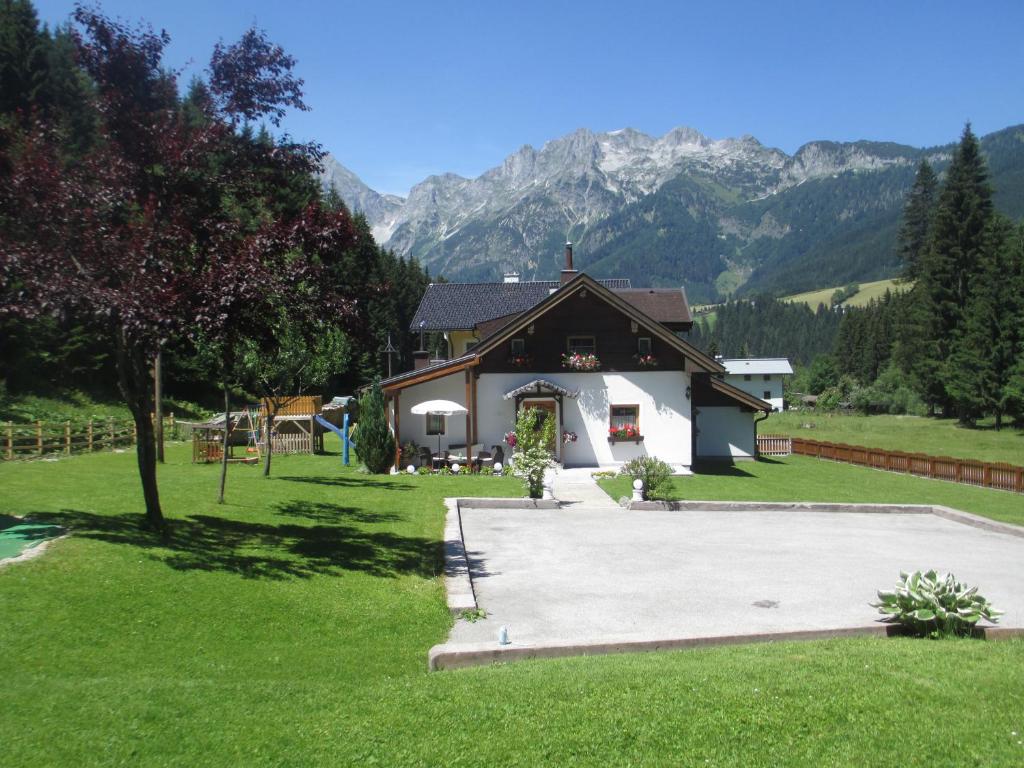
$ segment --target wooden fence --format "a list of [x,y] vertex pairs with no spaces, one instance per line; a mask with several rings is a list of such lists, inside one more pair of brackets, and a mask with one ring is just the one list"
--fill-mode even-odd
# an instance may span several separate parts
[[793,453],[889,471],[1014,492],[1024,493],[1024,467],[1001,463],[991,463],[974,460],[895,451],[797,438],[791,438]]
[[[108,450],[133,446],[136,441],[136,428],[133,419],[108,418],[83,421],[44,422],[39,420],[29,424],[17,424],[10,422],[0,424],[0,458],[7,460]],[[164,419],[165,437],[174,436],[176,427],[174,416],[170,415]]]
[[760,456],[782,456],[789,455],[792,451],[791,438],[783,435],[759,435],[757,437],[757,454]]

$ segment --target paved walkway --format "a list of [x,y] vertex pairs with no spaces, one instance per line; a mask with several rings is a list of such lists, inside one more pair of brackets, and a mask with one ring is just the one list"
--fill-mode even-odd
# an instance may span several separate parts
[[590,474],[598,469],[585,467],[583,468],[563,468],[556,470],[553,478],[552,487],[553,496],[567,509],[577,509],[585,507],[589,509],[605,509],[618,508],[618,504],[606,493],[599,487]]

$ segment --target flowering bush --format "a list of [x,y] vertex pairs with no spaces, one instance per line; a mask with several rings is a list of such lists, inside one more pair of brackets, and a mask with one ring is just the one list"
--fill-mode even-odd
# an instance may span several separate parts
[[614,438],[625,439],[637,439],[640,435],[639,429],[634,424],[626,424],[615,427],[611,427],[609,430],[609,436]]
[[541,498],[543,494],[543,482],[546,469],[554,464],[549,447],[554,441],[554,428],[553,419],[545,418],[537,430],[539,411],[533,408],[525,408],[518,413],[513,435],[518,446],[513,461],[513,474],[525,482],[531,498]]
[[561,363],[563,368],[581,371],[595,371],[600,369],[600,362],[598,358],[595,354],[570,353],[564,353],[561,357]]
[[645,500],[661,498],[666,498],[671,490],[671,483],[672,467],[665,462],[655,457],[643,456],[631,460],[622,467],[621,473],[643,481],[643,496]]
[[565,445],[576,442],[578,440],[578,436],[575,432],[567,431],[563,431],[562,436],[562,441]]
[[515,449],[517,442],[516,431],[510,431],[504,434],[504,442],[511,447]]
[[640,354],[633,356],[639,367],[657,367],[659,363],[656,357],[651,354],[641,355]]

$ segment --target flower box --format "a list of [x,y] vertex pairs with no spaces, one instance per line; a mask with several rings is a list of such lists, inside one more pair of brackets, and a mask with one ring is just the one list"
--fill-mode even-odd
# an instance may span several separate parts
[[601,365],[598,358],[595,354],[565,353],[561,357],[561,363],[563,368],[580,371],[596,371],[600,369]]
[[626,442],[632,442],[638,444],[644,441],[644,436],[638,434],[630,436],[620,436],[610,435],[607,441],[611,444]]
[[523,354],[525,355],[514,355],[508,358],[507,363],[513,367],[522,369],[531,367],[533,362],[532,356]]
[[659,363],[658,359],[653,354],[639,355],[634,355],[634,359],[638,367],[645,368],[653,368],[658,367]]
[[631,424],[627,424],[619,427],[613,427],[609,429],[608,443],[627,442],[631,442],[638,443],[643,441],[643,437],[636,426]]

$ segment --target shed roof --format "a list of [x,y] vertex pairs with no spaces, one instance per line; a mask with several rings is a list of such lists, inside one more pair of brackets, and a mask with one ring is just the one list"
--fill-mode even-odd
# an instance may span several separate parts
[[788,358],[736,358],[732,359],[723,359],[719,361],[726,369],[728,374],[790,374],[794,372]]

